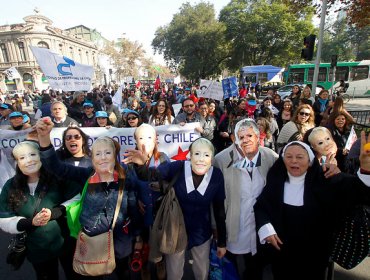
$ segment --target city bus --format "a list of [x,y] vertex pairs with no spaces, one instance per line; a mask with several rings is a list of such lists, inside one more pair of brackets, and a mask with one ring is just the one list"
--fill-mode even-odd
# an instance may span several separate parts
[[[370,97],[370,74],[369,70],[370,66],[370,60],[365,60],[358,62],[338,62],[336,67],[334,84],[332,81],[332,68],[330,67],[330,63],[321,63],[319,68],[318,85],[328,90],[334,86],[334,90],[339,85],[339,81],[342,80],[346,83],[347,89],[346,93],[352,97]],[[313,64],[291,64],[288,68],[285,74],[285,80],[286,84],[312,84],[315,65]]]

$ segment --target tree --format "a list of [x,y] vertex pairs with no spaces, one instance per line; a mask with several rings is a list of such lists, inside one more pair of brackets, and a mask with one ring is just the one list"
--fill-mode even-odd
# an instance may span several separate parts
[[369,35],[370,33],[370,26],[359,29],[354,26],[347,23],[346,19],[342,18],[339,18],[325,31],[323,45],[322,54],[321,58],[322,62],[331,62],[331,55],[338,55],[338,61],[359,60],[370,59],[370,49],[369,51],[370,39]]
[[202,2],[192,7],[188,2],[182,5],[179,12],[173,16],[172,21],[168,25],[159,27],[156,31],[152,44],[154,51],[164,55],[164,59],[169,67],[189,79],[205,78],[211,76],[221,73],[223,62],[229,57],[228,46],[224,36],[225,28],[224,24],[218,22],[215,16],[214,5]]
[[[355,25],[359,28],[365,27],[370,24],[370,2],[367,0],[328,0],[328,10],[334,10],[335,12],[342,11],[346,12],[347,16],[347,20],[350,25]],[[313,0],[283,0],[281,1],[287,4],[292,11],[296,12],[302,9],[302,7],[315,7],[316,12],[319,16],[322,7],[321,1]]]
[[288,7],[278,1],[231,1],[220,13],[220,21],[226,25],[226,39],[232,43],[232,56],[227,65],[233,70],[245,65],[257,65],[262,64],[285,65],[291,62],[296,62],[300,60],[300,54],[303,44],[303,38],[313,32],[312,18],[313,14],[313,9],[308,9],[302,10],[300,14],[294,14],[290,12]]
[[119,77],[132,76],[137,77],[139,74],[139,69],[141,65],[141,61],[145,58],[145,51],[142,46],[137,41],[133,42],[125,38],[121,38],[118,42],[113,41],[108,43],[104,48],[103,52],[109,56],[112,64],[115,70],[115,74]]

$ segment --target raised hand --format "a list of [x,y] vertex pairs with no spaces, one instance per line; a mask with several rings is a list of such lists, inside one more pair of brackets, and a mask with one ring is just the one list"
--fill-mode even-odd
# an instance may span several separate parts
[[361,150],[359,159],[360,161],[360,167],[365,171],[366,171],[370,172],[370,132],[369,134],[367,138],[367,139],[364,131],[362,131],[361,134]]

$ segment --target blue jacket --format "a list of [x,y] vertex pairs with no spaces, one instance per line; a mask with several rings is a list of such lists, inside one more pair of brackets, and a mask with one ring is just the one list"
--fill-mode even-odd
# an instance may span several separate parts
[[207,187],[203,195],[196,190],[192,190],[188,194],[187,189],[185,172],[187,161],[176,161],[174,162],[161,164],[158,169],[164,180],[169,181],[179,172],[179,176],[174,185],[174,189],[182,211],[184,218],[185,225],[188,238],[188,249],[202,244],[210,238],[212,234],[211,211],[211,204],[217,202],[222,204],[225,198],[224,179],[223,175],[220,169],[213,167],[213,171],[208,174],[212,175],[207,179],[203,178],[203,180],[208,181]]
[[[118,182],[107,183],[103,182],[97,183],[89,181],[90,182],[86,193],[80,217],[80,222],[84,230],[88,235],[93,236],[108,231],[112,223],[118,196]],[[114,238],[115,256],[120,259],[131,254],[132,248],[132,237],[140,233],[137,223],[139,219],[139,213],[136,204],[136,198],[131,186],[130,179],[126,179],[124,183],[124,192],[123,199],[115,227],[114,232]],[[93,167],[78,167],[59,161],[52,146],[46,150],[41,151],[42,162],[46,169],[61,178],[68,178],[79,183],[80,185],[84,185],[94,172]]]

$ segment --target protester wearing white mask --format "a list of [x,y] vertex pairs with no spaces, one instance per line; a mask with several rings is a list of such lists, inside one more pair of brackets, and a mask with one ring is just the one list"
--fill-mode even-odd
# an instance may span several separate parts
[[[259,130],[253,119],[243,119],[237,123],[234,131],[235,137],[235,143],[215,156],[215,166],[220,168],[225,178],[226,206],[227,252],[226,256],[236,265],[241,279],[246,279],[261,280],[264,260],[262,259],[257,247],[257,242],[256,229],[253,206],[257,198],[262,191],[265,185],[267,173],[270,168],[277,159],[278,155],[270,149],[259,146]],[[244,264],[244,271],[240,265],[239,268],[237,259],[241,259]]]

